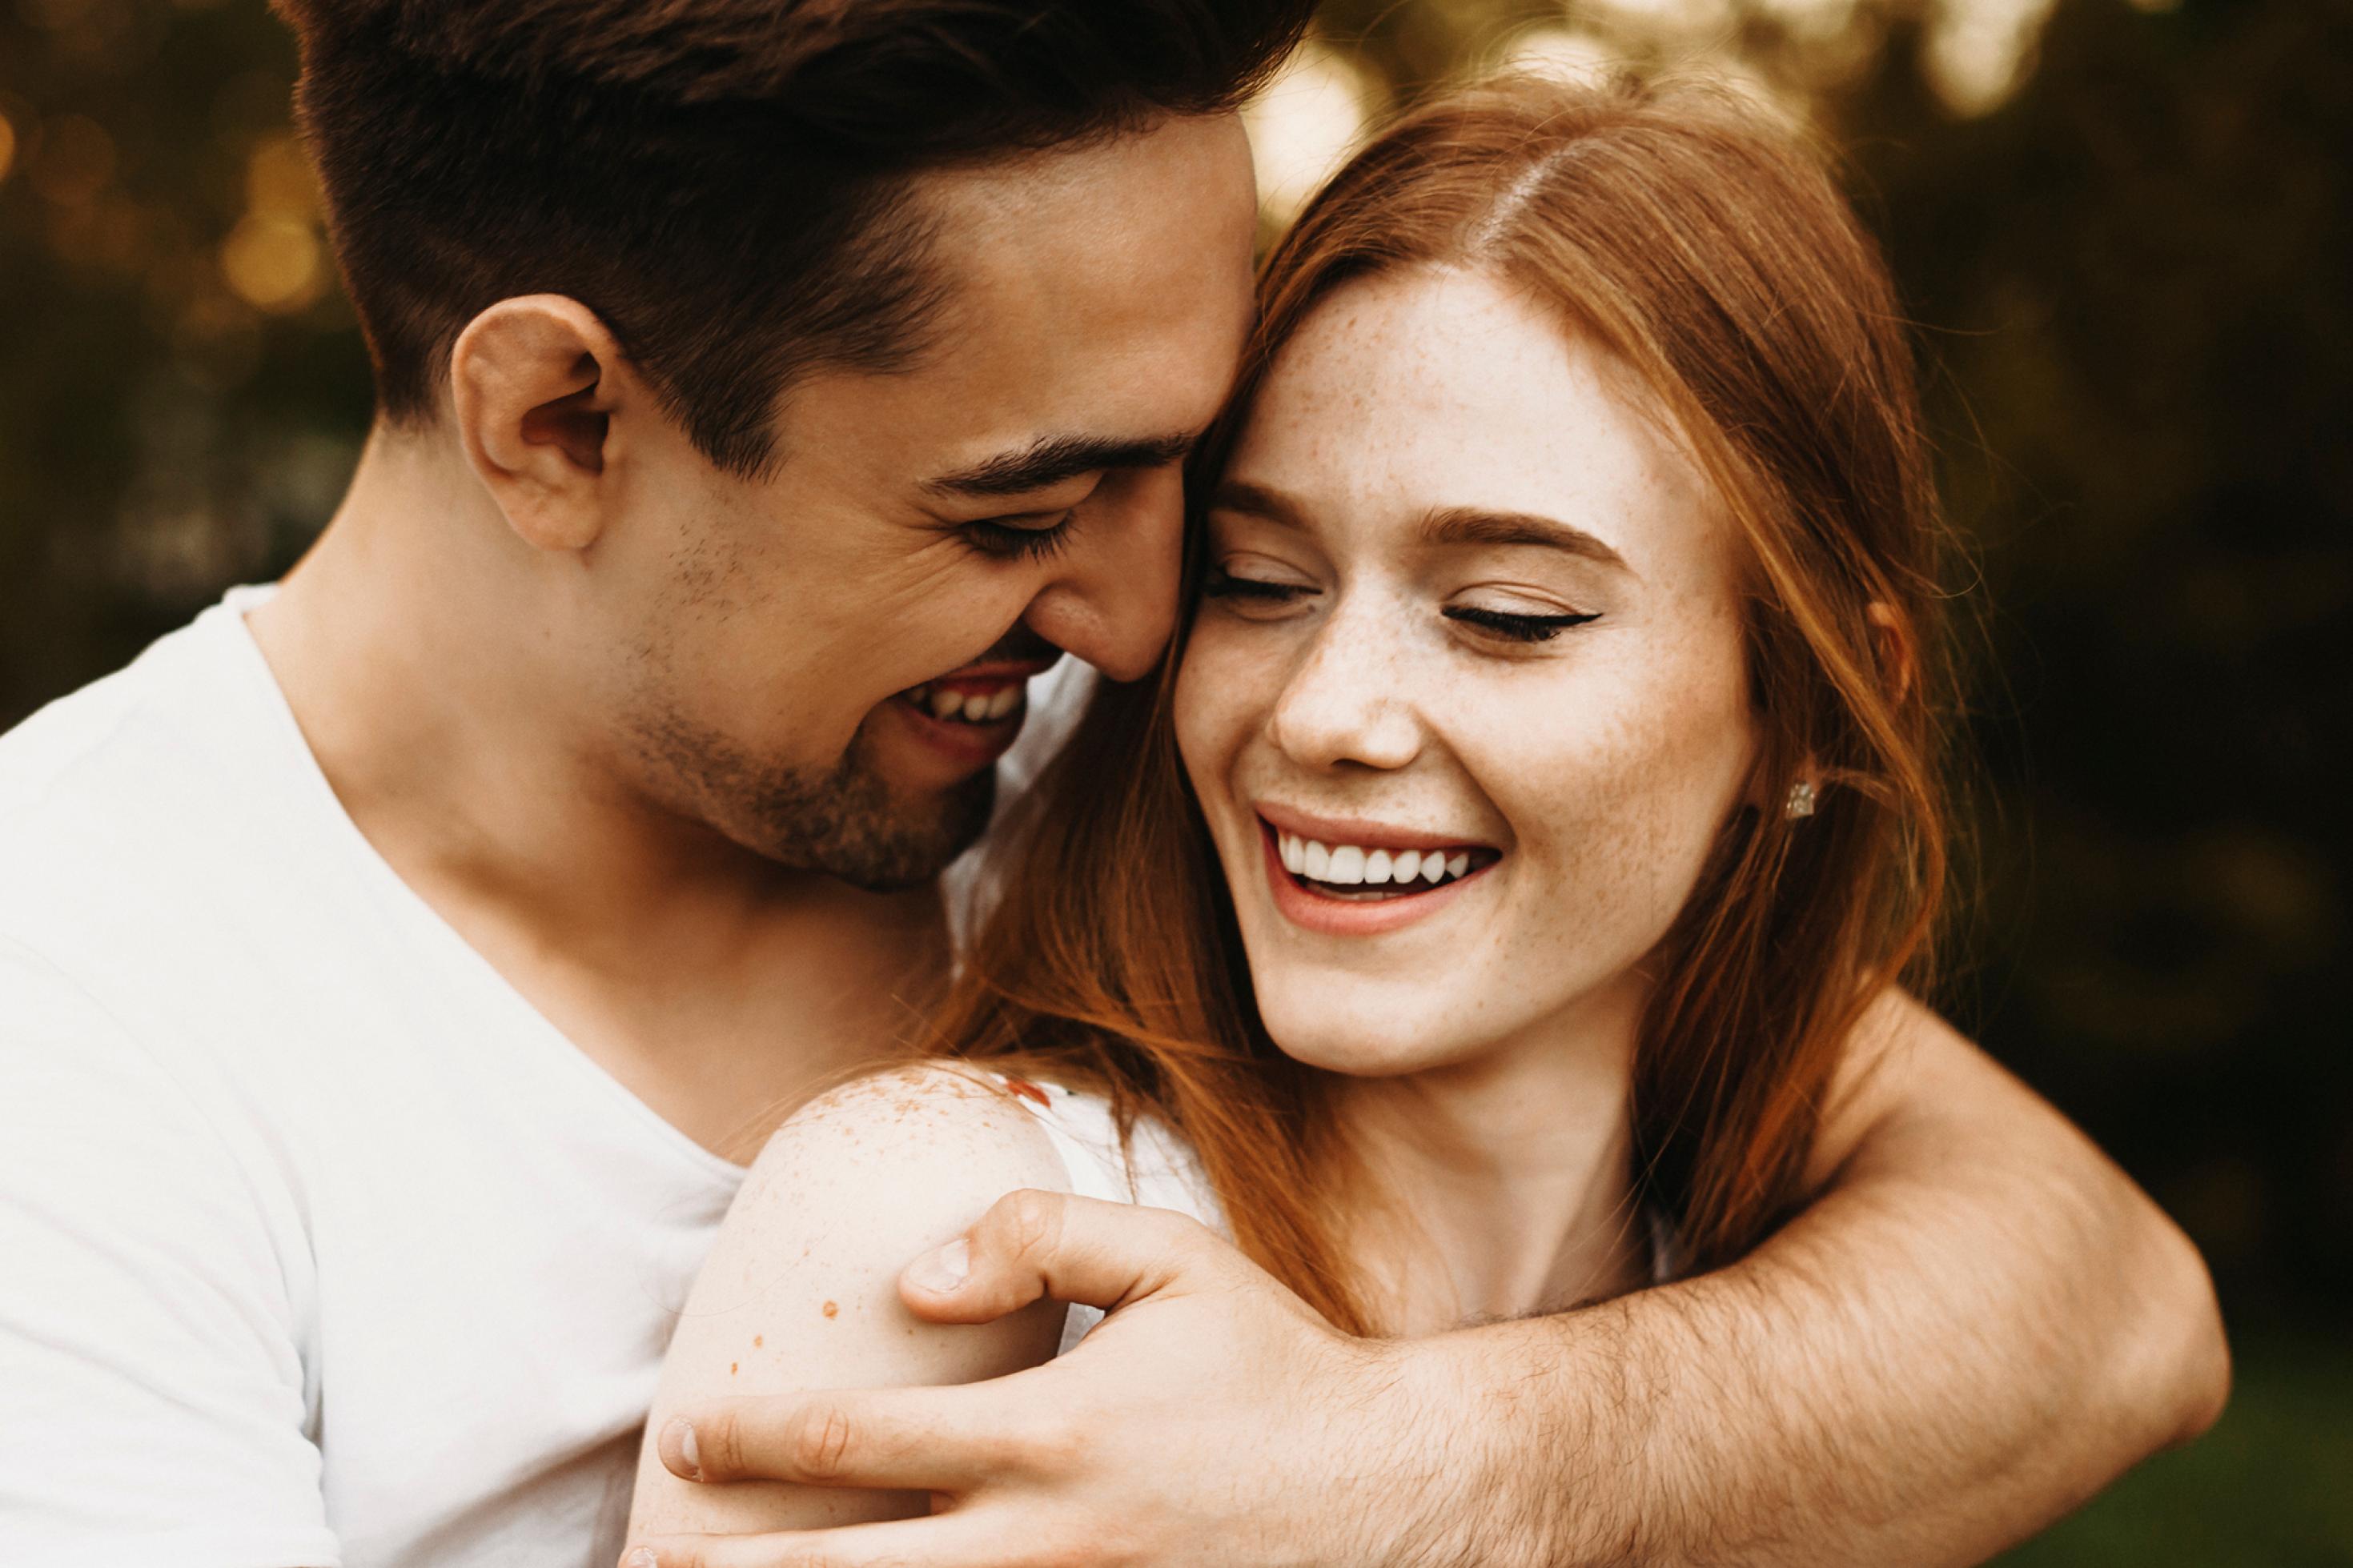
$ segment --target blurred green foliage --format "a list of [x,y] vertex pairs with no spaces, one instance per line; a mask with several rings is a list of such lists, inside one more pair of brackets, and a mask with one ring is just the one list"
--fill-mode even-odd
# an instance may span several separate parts
[[[1848,152],[1853,192],[1889,247],[1919,332],[1950,508],[1976,551],[1989,631],[1976,718],[1984,876],[1953,1005],[1993,1049],[2080,1121],[2179,1217],[2206,1250],[2249,1355],[2232,1414],[2205,1444],[2158,1461],[2014,1563],[2353,1563],[2353,974],[2347,798],[2353,735],[2353,445],[2338,429],[2353,378],[2353,0],[2058,0],[2011,89],[1956,110],[1936,49],[1972,0],[1326,0],[1324,35],[1389,101],[1503,57],[1531,28],[1569,28],[1641,65],[1725,64],[1822,121]],[[369,416],[365,359],[322,248],[316,203],[285,124],[291,45],[258,0],[0,0],[0,725],[115,666],[232,583],[282,571],[332,510]]]

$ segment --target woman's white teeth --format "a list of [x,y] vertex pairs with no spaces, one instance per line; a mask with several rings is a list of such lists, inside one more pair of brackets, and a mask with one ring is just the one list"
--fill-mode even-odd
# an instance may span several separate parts
[[1008,717],[1022,705],[1025,696],[1025,687],[1016,684],[998,689],[995,693],[967,693],[922,685],[903,694],[912,704],[937,719],[969,723],[993,722]]
[[1471,868],[1472,852],[1466,849],[1453,852],[1373,849],[1349,845],[1333,846],[1279,832],[1277,841],[1281,863],[1291,875],[1335,886],[1406,886],[1418,881],[1430,886],[1465,876]]

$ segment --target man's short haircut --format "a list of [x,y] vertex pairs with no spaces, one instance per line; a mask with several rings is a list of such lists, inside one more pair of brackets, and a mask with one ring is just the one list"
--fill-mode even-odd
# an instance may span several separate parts
[[921,358],[945,295],[922,216],[903,195],[912,173],[1097,140],[1172,115],[1231,110],[1273,71],[1303,30],[1313,0],[272,0],[301,37],[297,110],[324,187],[336,254],[371,349],[382,416],[396,424],[430,420],[456,334],[497,300],[543,291],[575,298],[596,312],[701,449],[723,468],[752,475],[767,464],[778,397],[797,376],[822,366],[890,373]]

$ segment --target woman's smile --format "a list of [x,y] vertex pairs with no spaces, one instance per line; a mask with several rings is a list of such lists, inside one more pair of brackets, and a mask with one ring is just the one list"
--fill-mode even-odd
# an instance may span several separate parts
[[1312,931],[1338,936],[1370,936],[1390,931],[1452,907],[1464,885],[1479,881],[1502,860],[1503,851],[1483,843],[1354,819],[1322,818],[1263,801],[1257,807],[1268,884],[1276,910],[1289,921]]

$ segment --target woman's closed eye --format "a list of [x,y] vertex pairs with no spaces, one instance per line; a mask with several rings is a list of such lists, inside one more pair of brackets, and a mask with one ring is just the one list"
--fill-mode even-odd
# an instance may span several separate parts
[[1281,608],[1318,591],[1315,585],[1289,575],[1276,575],[1257,568],[1212,565],[1200,589],[1205,598],[1230,602],[1246,613],[1252,607]]
[[1530,644],[1549,641],[1565,630],[1599,620],[1599,613],[1535,613],[1471,605],[1452,605],[1440,612],[1446,619],[1513,642]]

